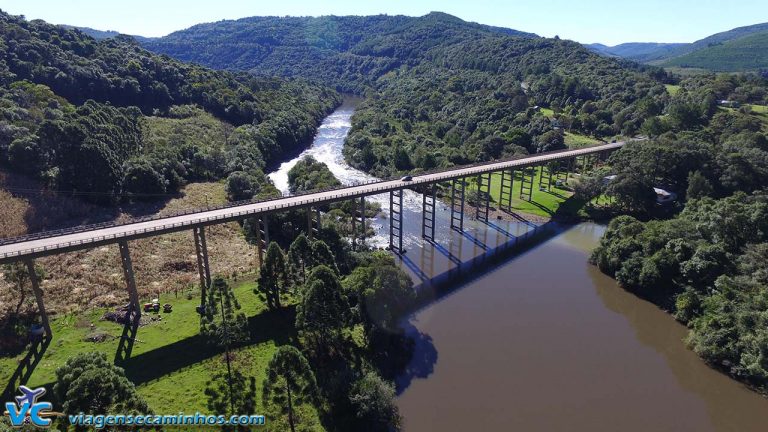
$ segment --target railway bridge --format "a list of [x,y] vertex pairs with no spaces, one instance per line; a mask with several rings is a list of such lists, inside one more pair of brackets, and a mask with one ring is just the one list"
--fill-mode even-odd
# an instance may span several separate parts
[[[435,229],[463,230],[464,225],[467,178],[475,177],[478,200],[475,217],[481,221],[488,222],[491,176],[495,173],[501,173],[501,189],[499,207],[504,211],[512,211],[513,183],[517,177],[520,183],[519,194],[521,199],[530,200],[534,186],[547,190],[557,179],[566,181],[569,173],[581,171],[623,146],[623,141],[571,150],[544,153],[511,159],[454,168],[421,174],[409,180],[385,180],[260,201],[237,202],[216,208],[190,211],[172,216],[143,218],[124,223],[103,223],[45,232],[0,240],[0,264],[23,261],[28,268],[33,290],[47,341],[52,335],[39,281],[34,270],[36,258],[112,244],[119,245],[123,271],[130,302],[126,312],[126,324],[117,359],[129,357],[139,322],[141,311],[129,246],[129,241],[181,231],[191,231],[195,247],[203,302],[211,281],[205,233],[207,226],[252,218],[258,220],[257,243],[260,259],[269,241],[269,215],[289,210],[306,209],[308,233],[311,237],[321,227],[320,208],[331,203],[348,200],[359,200],[359,212],[353,219],[354,240],[365,241],[365,197],[389,192],[389,215],[390,219],[389,246],[394,253],[403,253],[403,189],[412,189],[423,194],[421,232],[425,239],[434,240]],[[435,217],[437,184],[450,183],[451,218],[450,227],[437,227]],[[538,185],[534,185],[538,168]]]

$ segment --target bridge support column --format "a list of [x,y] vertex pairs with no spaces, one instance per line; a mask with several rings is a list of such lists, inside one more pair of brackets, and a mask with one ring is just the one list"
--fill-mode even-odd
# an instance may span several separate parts
[[561,161],[553,163],[554,174],[555,182],[559,182],[560,187],[566,184],[568,179],[568,168],[567,163]]
[[307,207],[307,226],[308,238],[312,239],[318,235],[320,231],[321,227],[321,213],[319,208]]
[[256,229],[256,240],[258,251],[260,265],[263,261],[264,252],[268,245],[270,241],[269,237],[268,216],[265,214],[256,217],[257,226]]
[[432,241],[434,241],[436,216],[436,195],[437,185],[434,184],[424,186],[422,208],[422,238]]
[[535,168],[530,167],[526,167],[521,170],[521,182],[520,197],[521,199],[529,202],[532,200],[532,196],[533,186],[535,174]]
[[203,226],[193,228],[193,230],[200,281],[201,291],[201,305],[205,304],[207,291],[211,285],[211,275],[205,234],[205,230]]
[[552,181],[552,169],[551,165],[541,165],[539,169],[540,169],[539,182],[539,190],[544,190],[548,191],[551,189]]
[[46,309],[44,304],[43,295],[35,268],[34,260],[28,258],[25,262],[29,275],[30,280],[37,305],[38,311],[40,313],[42,325],[45,331],[45,337],[49,339],[52,337],[52,333],[49,320]]
[[456,230],[463,231],[464,206],[465,200],[465,178],[453,179],[451,186],[452,187],[451,194],[451,228]]
[[365,196],[360,197],[360,210],[359,208],[360,216],[360,242],[361,246],[365,244],[366,234],[366,211]]
[[504,170],[501,174],[500,197],[499,207],[502,211],[511,212],[512,210],[512,202],[514,179],[515,172],[512,170]]
[[126,313],[124,327],[116,356],[117,361],[127,360],[130,357],[141,317],[141,308],[133,271],[132,262],[127,241],[123,240],[118,243],[121,256],[121,260],[127,287],[129,294],[129,305]]
[[402,196],[403,192],[401,188],[390,192],[390,227],[389,246],[391,250],[399,254],[403,254],[403,235],[402,231],[403,227],[403,217],[402,210],[403,198]]
[[490,195],[491,173],[486,173],[478,175],[477,180],[478,190],[476,208],[476,219],[483,222],[488,222],[490,202]]
[[[363,245],[365,241],[366,229],[365,197],[361,197],[360,200],[359,208],[356,208],[357,204],[355,199],[353,199],[352,230],[352,245],[354,251],[356,249],[358,238],[360,241],[360,245]],[[357,228],[358,222],[360,227],[359,233]]]

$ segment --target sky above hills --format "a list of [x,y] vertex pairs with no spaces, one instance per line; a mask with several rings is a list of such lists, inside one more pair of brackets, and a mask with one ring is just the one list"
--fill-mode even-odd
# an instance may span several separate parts
[[535,0],[462,0],[391,0],[387,1],[343,0],[287,0],[273,1],[221,0],[211,1],[189,0],[136,0],[120,2],[99,0],[2,0],[0,9],[15,15],[24,15],[29,19],[42,19],[52,23],[73,25],[145,36],[160,36],[204,22],[264,15],[293,16],[400,14],[418,16],[434,11],[442,11],[469,21],[521,30],[549,37],[557,36],[585,43],[599,42],[610,45],[633,41],[674,42],[692,42],[712,34],[733,28],[768,21],[768,0],[738,0],[738,7],[726,0],[590,0],[586,1],[560,0],[539,1]]

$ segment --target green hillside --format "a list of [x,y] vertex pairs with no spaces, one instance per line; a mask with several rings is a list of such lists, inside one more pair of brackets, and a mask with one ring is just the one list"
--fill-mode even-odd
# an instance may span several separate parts
[[[133,39],[121,36],[97,41],[81,31],[9,15],[0,11],[0,167],[31,176],[45,185],[103,204],[114,204],[126,197],[155,199],[174,195],[185,182],[221,179],[236,171],[246,171],[261,183],[265,182],[262,170],[311,139],[321,118],[340,102],[339,95],[331,89],[293,80],[262,78],[207,69],[154,54],[140,47]],[[188,128],[168,145],[160,146],[154,136],[169,124],[183,124],[193,122],[213,124],[220,136],[212,140],[202,128]],[[169,118],[164,123],[155,118]]]
[[[258,17],[198,25],[162,38],[141,42],[148,49],[212,67],[249,71],[256,74],[300,77],[330,85],[340,90],[368,96],[356,113],[347,143],[346,157],[355,167],[386,177],[405,171],[425,170],[565,147],[565,131],[598,138],[635,134],[647,116],[661,108],[667,95],[660,81],[663,71],[620,60],[604,58],[571,41],[541,38],[530,34],[467,22],[441,12],[418,17],[393,16],[296,18]],[[552,116],[543,116],[534,106],[554,109]]]
[[768,68],[768,30],[736,39],[714,44],[688,54],[673,58],[663,63],[664,66],[675,66],[687,68],[701,68],[713,71],[726,72],[753,71]]
[[606,56],[619,57],[647,64],[662,66],[682,75],[687,75],[691,72],[700,73],[708,71],[727,72],[757,71],[768,67],[768,22],[736,28],[712,35],[692,43],[627,43],[614,46],[608,46],[600,44],[590,44],[585,46],[595,52]]

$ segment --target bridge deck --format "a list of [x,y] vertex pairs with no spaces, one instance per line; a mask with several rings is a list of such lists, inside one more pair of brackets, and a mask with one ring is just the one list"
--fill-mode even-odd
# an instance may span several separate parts
[[43,233],[37,238],[16,242],[7,242],[0,246],[0,264],[28,258],[33,258],[95,247],[101,245],[115,243],[119,240],[130,240],[189,229],[193,227],[217,224],[235,220],[239,220],[258,214],[288,210],[346,200],[358,197],[378,194],[419,185],[430,184],[485,173],[528,166],[616,149],[622,146],[622,142],[541,154],[523,158],[457,168],[440,172],[419,175],[409,182],[390,180],[360,185],[337,188],[332,190],[226,207],[218,209],[206,210],[181,215],[109,226],[81,227],[75,232],[57,232],[54,236]]

